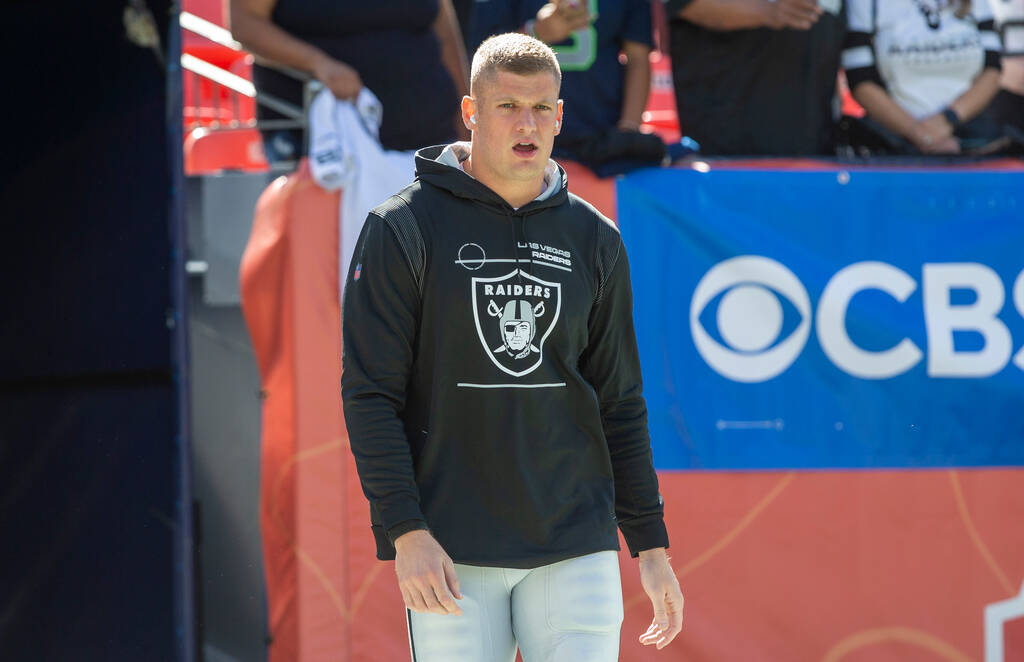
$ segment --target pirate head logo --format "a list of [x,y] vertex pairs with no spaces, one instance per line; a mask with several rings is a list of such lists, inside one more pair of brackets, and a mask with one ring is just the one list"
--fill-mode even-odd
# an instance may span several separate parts
[[553,329],[560,310],[560,284],[544,281],[518,269],[499,278],[472,278],[474,313],[476,326],[483,348],[493,363],[504,372],[517,377],[525,375],[536,369],[542,362],[544,342]]
[[543,301],[533,306],[527,300],[511,300],[505,304],[504,309],[500,309],[492,299],[488,304],[488,312],[491,316],[499,318],[499,326],[502,332],[503,346],[495,349],[494,353],[506,352],[516,360],[528,357],[531,352],[539,353],[539,348],[532,344],[536,333],[536,318],[543,316],[545,310]]

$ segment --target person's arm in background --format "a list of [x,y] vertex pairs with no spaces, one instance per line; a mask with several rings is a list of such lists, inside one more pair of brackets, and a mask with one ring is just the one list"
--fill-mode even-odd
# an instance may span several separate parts
[[[999,68],[985,67],[973,80],[971,86],[948,107],[955,113],[960,123],[968,122],[979,114],[986,108],[998,92],[1001,72]],[[953,136],[956,129],[941,111],[923,119],[918,123],[921,129],[930,135]]]
[[617,125],[620,130],[635,131],[639,129],[647,102],[651,83],[651,70],[649,57],[651,50],[650,45],[632,41],[624,41],[622,51],[626,57],[623,88],[623,101],[621,115]]
[[[1001,60],[1002,46],[1000,38],[996,30],[993,16],[987,0],[973,0],[971,13],[976,22],[981,44],[984,49],[984,62],[982,71],[974,78],[970,87],[949,105],[961,123],[968,122],[979,114],[987,107],[998,92],[1001,73]],[[955,128],[941,112],[922,120],[922,124],[928,131],[954,133]]]
[[[459,98],[468,94],[469,86],[469,69],[466,52],[457,18],[451,0],[440,0],[438,14],[433,25],[433,30],[440,44],[442,60],[454,84]],[[461,113],[456,112],[454,118],[457,134],[460,140],[470,140],[470,134],[461,119]]]
[[[959,144],[953,136],[951,130],[947,132],[924,126],[895,102],[879,81],[868,79],[850,83],[851,93],[854,98],[865,110],[870,117],[889,130],[907,139],[923,153],[959,153]],[[849,69],[846,76],[850,76]]]
[[362,87],[362,81],[354,68],[330,57],[318,48],[296,37],[274,24],[271,17],[277,0],[230,0],[230,26],[233,37],[258,58],[284,65],[311,74],[325,85],[338,99],[350,99],[356,97]]
[[626,58],[623,75],[622,102],[621,113],[617,126],[618,130],[637,131],[643,121],[642,117],[649,97],[651,82],[650,54],[654,43],[652,31],[652,12],[650,0],[629,0],[617,36],[621,43],[621,52]]
[[669,17],[677,16],[710,30],[724,31],[759,28],[783,29],[788,28],[808,30],[816,23],[823,11],[818,5],[817,0],[668,0],[666,4],[667,13]]

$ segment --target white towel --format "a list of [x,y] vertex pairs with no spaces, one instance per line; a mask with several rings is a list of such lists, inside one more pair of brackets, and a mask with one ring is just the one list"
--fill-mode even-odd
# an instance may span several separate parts
[[368,212],[413,181],[415,168],[413,152],[384,150],[378,142],[379,129],[382,117],[382,106],[374,94],[364,86],[355,102],[337,100],[328,89],[322,90],[313,100],[310,110],[310,170],[318,185],[327,190],[342,189],[339,217],[339,293],[343,295],[344,285],[355,245]]

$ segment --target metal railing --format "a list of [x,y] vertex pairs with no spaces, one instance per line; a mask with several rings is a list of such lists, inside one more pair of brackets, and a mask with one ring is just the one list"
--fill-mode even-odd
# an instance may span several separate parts
[[[258,95],[253,83],[243,77],[188,53],[181,54],[181,67],[195,75],[193,82],[193,104],[199,103],[201,79],[205,79],[214,85],[214,96],[218,105],[216,110],[220,111],[220,87],[229,91],[232,119],[224,125],[218,118],[205,127],[210,131],[243,128],[278,129],[306,129],[308,125],[308,111],[311,100],[323,85],[305,73],[282,65],[265,62],[259,63],[280,72],[303,83],[303,103],[302,107],[262,91]],[[239,52],[246,52],[241,44],[232,38],[231,33],[226,29],[191,13],[182,11],[178,22],[181,28],[223,47]],[[240,97],[246,97],[258,104],[277,112],[288,119],[240,121]],[[203,122],[195,122],[196,127]]]

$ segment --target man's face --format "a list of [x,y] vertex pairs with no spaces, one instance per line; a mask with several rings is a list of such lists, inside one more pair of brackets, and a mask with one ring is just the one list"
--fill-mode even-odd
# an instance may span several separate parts
[[476,124],[469,124],[473,131],[472,165],[475,177],[481,174],[499,179],[525,181],[536,179],[543,182],[543,174],[552,150],[554,137],[559,131],[557,125],[561,119],[561,105],[555,76],[548,72],[520,75],[498,70],[491,76],[480,81],[471,108],[476,119]]
[[529,344],[532,327],[529,321],[513,320],[505,323],[504,326],[505,344],[511,349],[517,352],[521,351]]

